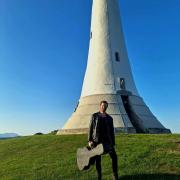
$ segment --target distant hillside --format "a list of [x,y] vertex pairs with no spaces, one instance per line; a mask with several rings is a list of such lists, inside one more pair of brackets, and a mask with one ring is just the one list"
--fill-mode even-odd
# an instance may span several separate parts
[[3,133],[5,134],[0,134],[0,138],[10,138],[20,136],[18,134],[14,133]]
[[[94,165],[90,170],[81,172],[78,169],[76,163],[76,148],[85,146],[87,142],[87,135],[66,135],[62,136],[50,135],[44,135],[42,136],[31,136],[21,137],[3,140],[0,140],[0,179],[15,180],[25,179],[36,180],[40,179],[45,180],[96,180],[96,173]],[[116,149],[118,157],[119,170],[120,180],[147,180],[153,179],[154,180],[180,180],[180,135],[174,135],[170,134],[166,135],[134,134],[120,134],[116,136]],[[110,180],[112,176],[111,161],[108,155],[103,155],[102,160],[102,166],[103,180]]]

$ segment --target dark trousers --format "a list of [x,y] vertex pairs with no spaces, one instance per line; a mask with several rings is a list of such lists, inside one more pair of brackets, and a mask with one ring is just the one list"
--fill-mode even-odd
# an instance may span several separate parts
[[[118,167],[117,156],[116,152],[114,148],[113,148],[107,153],[110,155],[112,162],[112,164],[113,174],[117,174],[118,172]],[[101,172],[101,155],[97,156],[96,157],[96,162],[95,160],[96,164],[96,168],[98,176],[98,180],[101,180],[102,175]]]

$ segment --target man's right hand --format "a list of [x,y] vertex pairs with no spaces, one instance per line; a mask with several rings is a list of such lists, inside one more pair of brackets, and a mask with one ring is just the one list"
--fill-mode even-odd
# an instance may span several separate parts
[[88,142],[89,147],[93,147],[93,144],[95,144],[91,141]]

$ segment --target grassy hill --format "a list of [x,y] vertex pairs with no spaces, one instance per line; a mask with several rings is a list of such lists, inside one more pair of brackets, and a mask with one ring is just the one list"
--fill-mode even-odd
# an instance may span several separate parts
[[[87,142],[87,135],[69,135],[65,136],[47,135],[42,135],[40,136],[35,136],[19,137],[12,139],[0,140],[0,179],[15,179],[19,180],[30,179],[54,180],[59,179],[66,180],[81,180],[96,179],[96,174],[95,167],[91,167],[90,170],[81,172],[77,169],[76,160],[76,148],[85,146]],[[116,149],[118,157],[120,179],[124,180],[133,179],[133,180],[140,179],[167,179],[171,180],[176,179],[180,179],[180,135],[160,135],[126,134],[116,135]],[[103,179],[111,179],[111,161],[109,155],[104,155],[102,159]]]

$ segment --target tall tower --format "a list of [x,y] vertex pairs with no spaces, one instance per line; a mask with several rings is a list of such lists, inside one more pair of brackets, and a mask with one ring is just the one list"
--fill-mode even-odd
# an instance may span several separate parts
[[86,133],[88,129],[91,115],[99,110],[99,104],[101,100],[106,100],[110,104],[106,112],[113,117],[115,132],[140,133],[170,133],[170,130],[165,128],[152,113],[139,94],[136,88],[132,74],[124,39],[118,7],[118,0],[93,0],[91,27],[89,50],[87,66],[84,79],[81,95],[79,100],[77,106],[71,116],[62,129],[59,130],[57,134],[69,134]]

